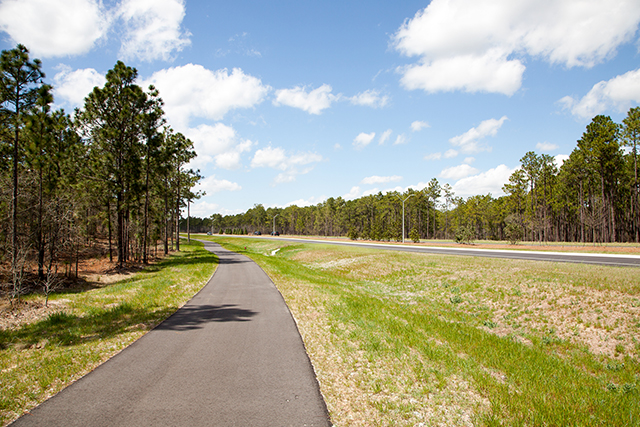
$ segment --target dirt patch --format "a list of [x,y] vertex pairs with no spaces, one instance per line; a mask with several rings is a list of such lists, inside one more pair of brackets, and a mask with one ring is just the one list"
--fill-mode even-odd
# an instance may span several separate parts
[[[57,290],[58,292],[81,291],[105,286],[128,278],[145,268],[141,263],[129,263],[123,267],[118,267],[116,263],[111,261],[98,249],[94,249],[85,253],[85,258],[78,261],[78,272],[76,278],[75,266],[59,273],[61,285]],[[50,299],[46,305],[42,287],[39,286],[35,267],[29,272],[30,290],[30,296],[26,298],[21,298],[20,302],[9,299],[6,291],[4,296],[0,298],[0,329],[4,330],[16,328],[23,325],[43,320],[53,313],[68,310],[69,299]],[[149,266],[157,263],[162,257],[154,257],[149,262]],[[5,285],[5,289],[9,289],[9,285]]]

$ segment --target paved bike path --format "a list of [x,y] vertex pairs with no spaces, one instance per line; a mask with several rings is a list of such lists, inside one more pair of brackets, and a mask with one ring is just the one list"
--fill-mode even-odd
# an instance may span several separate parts
[[129,347],[15,422],[14,426],[207,426],[330,426],[329,417],[311,364],[292,316],[281,295],[264,271],[247,257],[224,249],[212,242],[204,242],[205,248],[218,255],[220,264],[208,284],[180,310]]

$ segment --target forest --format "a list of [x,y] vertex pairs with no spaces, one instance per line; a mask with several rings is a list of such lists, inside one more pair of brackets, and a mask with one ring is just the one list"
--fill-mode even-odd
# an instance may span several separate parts
[[[598,115],[590,122],[569,158],[559,168],[551,155],[528,152],[520,159],[520,165],[502,188],[505,195],[494,199],[491,194],[471,196],[465,199],[455,196],[450,184],[441,185],[435,177],[421,190],[408,189],[405,193],[393,192],[370,195],[353,200],[331,198],[314,206],[305,207],[267,208],[258,203],[242,214],[224,216],[215,214],[208,218],[190,218],[190,229],[197,231],[210,231],[230,234],[265,233],[274,230],[286,234],[332,236],[347,236],[352,239],[387,241],[402,241],[403,203],[406,237],[416,242],[422,239],[454,239],[462,244],[476,240],[507,240],[514,244],[520,241],[601,243],[618,242],[640,242],[640,189],[638,181],[637,148],[640,137],[640,106],[630,109],[620,125],[607,116]],[[186,220],[182,220],[182,227],[186,232]]]
[[53,110],[53,87],[46,83],[41,61],[30,58],[28,49],[22,44],[13,49],[2,51],[0,58],[0,227],[0,283],[5,294],[15,299],[36,285],[48,292],[61,282],[61,277],[77,276],[79,259],[108,256],[118,269],[125,268],[128,262],[147,263],[152,254],[169,252],[174,247],[179,250],[178,227],[181,210],[187,201],[200,196],[191,190],[200,178],[199,172],[187,168],[188,161],[196,155],[191,141],[167,125],[160,96],[154,86],[144,89],[136,84],[137,71],[119,61],[107,72],[105,87],[97,87],[85,98],[83,107],[70,114],[61,109]]

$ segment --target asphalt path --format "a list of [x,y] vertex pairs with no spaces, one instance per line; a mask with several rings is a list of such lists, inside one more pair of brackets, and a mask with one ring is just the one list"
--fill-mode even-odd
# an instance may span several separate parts
[[[451,255],[484,257],[538,261],[579,263],[627,267],[640,267],[640,255],[606,254],[561,252],[495,249],[483,249],[456,247],[421,246],[406,244],[389,244],[352,241],[342,241],[303,239],[285,237],[261,236],[259,237],[299,243],[312,243],[353,246],[378,249],[424,253]],[[250,236],[257,238],[259,236]]]
[[218,255],[220,262],[216,271],[206,286],[180,310],[147,334],[90,373],[17,420],[12,426],[128,426],[331,426],[329,416],[312,367],[294,320],[280,293],[262,269],[247,257],[226,250],[212,242],[204,242],[205,248]]

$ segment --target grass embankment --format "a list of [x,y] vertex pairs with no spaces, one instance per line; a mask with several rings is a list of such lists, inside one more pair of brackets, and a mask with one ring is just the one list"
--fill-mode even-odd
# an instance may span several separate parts
[[[189,245],[182,243],[181,252],[172,255],[125,280],[86,291],[73,293],[56,293],[49,300],[61,307],[61,311],[50,314],[46,318],[8,330],[0,330],[0,424],[4,425],[90,371],[140,337],[183,305],[204,286],[218,262],[214,255],[204,250],[200,244]],[[45,299],[38,295],[30,295],[28,299]]]
[[637,269],[585,265],[418,254],[229,237],[214,239],[230,249],[249,255],[261,265],[280,289],[295,317],[313,363],[334,423],[338,426],[406,425],[611,426],[640,425],[640,277]]

